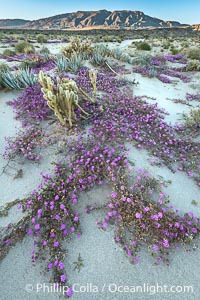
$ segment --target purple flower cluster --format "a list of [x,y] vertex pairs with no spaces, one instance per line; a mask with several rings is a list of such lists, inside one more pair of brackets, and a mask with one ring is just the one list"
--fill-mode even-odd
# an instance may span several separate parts
[[[98,118],[94,120],[92,130],[98,139],[103,142],[110,142],[114,141],[122,144],[125,139],[135,144],[139,149],[144,148],[148,149],[153,156],[159,158],[161,163],[165,164],[167,166],[174,172],[178,163],[179,170],[183,170],[187,172],[193,170],[197,174],[193,177],[198,183],[200,178],[198,166],[198,158],[200,151],[199,142],[194,142],[187,137],[183,138],[181,131],[179,136],[179,128],[169,126],[164,120],[163,112],[157,108],[157,104],[148,104],[143,98],[137,97],[133,98],[125,94],[116,94],[114,93],[109,96],[109,101],[106,95],[103,101],[106,108],[106,113]],[[196,162],[195,164],[190,161]]]
[[188,93],[186,95],[186,99],[189,101],[193,101],[193,100],[197,101],[200,100],[200,93],[196,94],[192,94]]
[[166,69],[168,70],[162,70],[162,74],[169,75],[167,76],[175,77],[180,79],[184,82],[186,83],[191,81],[191,77],[190,77],[186,75],[181,72],[179,72],[176,70],[170,69]]
[[42,143],[42,139],[44,136],[42,129],[38,129],[37,127],[33,126],[29,126],[23,131],[19,131],[17,134],[16,138],[5,138],[7,142],[7,146],[5,148],[4,157],[6,158],[13,159],[18,156],[21,156],[29,160],[34,161],[38,161],[40,160],[40,156],[38,152],[38,150]]
[[22,61],[27,59],[28,57],[28,56],[24,54],[19,54],[21,55],[15,55],[11,57],[6,57],[2,55],[0,55],[0,58],[4,59],[8,62],[10,62],[18,60]]
[[151,65],[156,66],[164,66],[166,64],[166,60],[167,60],[165,56],[153,56],[151,61]]
[[164,83],[172,83],[172,80],[166,76],[165,76],[161,74],[159,74],[157,78]]
[[48,60],[48,61],[41,62],[40,64],[32,68],[33,72],[36,74],[38,74],[40,71],[47,72],[55,68],[55,64],[52,60]]
[[[13,231],[13,235],[25,233],[34,237],[35,248],[32,252],[32,261],[42,258],[46,260],[46,269],[53,273],[53,282],[65,284],[68,279],[65,271],[63,241],[74,236],[81,237],[79,214],[75,210],[80,194],[97,186],[108,185],[110,190],[109,200],[103,208],[106,213],[104,220],[97,223],[105,230],[110,223],[116,225],[115,241],[123,246],[124,250],[135,264],[139,261],[138,255],[139,247],[145,245],[152,251],[152,255],[157,257],[157,261],[167,261],[168,250],[173,248],[178,243],[183,244],[188,243],[198,234],[200,229],[199,220],[191,213],[181,216],[173,208],[168,206],[168,198],[162,191],[163,184],[151,177],[149,173],[139,170],[135,172],[129,164],[126,154],[125,142],[131,142],[135,147],[147,149],[160,163],[164,164],[173,171],[178,169],[187,172],[188,176],[199,182],[199,165],[200,143],[191,140],[183,135],[180,127],[176,126],[172,127],[164,121],[164,110],[159,109],[157,104],[150,104],[141,97],[132,97],[132,90],[119,91],[126,84],[107,74],[98,73],[97,82],[97,90],[106,92],[101,99],[97,99],[96,105],[85,101],[85,108],[94,116],[89,119],[90,125],[87,136],[81,126],[75,129],[75,134],[73,138],[69,139],[65,155],[68,154],[66,164],[56,163],[54,176],[47,174],[42,174],[43,180],[36,191],[34,190],[25,205],[27,216],[23,225]],[[10,103],[14,108],[18,118],[26,125],[32,120],[39,122],[46,119],[50,111],[40,91],[40,85],[27,89],[18,99]],[[21,132],[15,140],[8,139],[8,145],[5,155],[12,158],[19,154],[32,160],[38,160],[37,151],[43,137],[43,131],[33,126]],[[78,86],[91,93],[92,87],[87,68],[82,68],[76,78]],[[8,233],[3,242],[3,248],[15,245],[12,236]],[[98,208],[93,204],[84,211],[90,212]],[[65,135],[67,129],[60,126],[61,136]],[[71,296],[73,289],[69,288],[66,296]],[[47,259],[47,250],[51,258]],[[100,113],[99,104],[102,108]]]
[[22,126],[26,126],[34,121],[39,121],[44,120],[47,116],[51,114],[51,111],[47,104],[47,101],[43,98],[43,94],[41,90],[41,86],[39,84],[34,86],[25,88],[24,93],[20,94],[18,98],[8,102],[6,103],[12,106],[16,115],[16,119],[18,119],[22,121]]
[[[99,73],[97,75],[97,91],[101,91],[105,92],[110,93],[114,91],[118,91],[120,89],[118,88],[124,86],[128,83],[122,81],[120,82],[115,78],[114,77],[107,74]],[[83,68],[78,71],[78,72],[76,80],[77,85],[82,88],[87,92],[91,92],[92,90],[92,86],[91,81],[89,77],[89,72],[88,74],[89,69],[86,67]]]
[[166,55],[164,56],[165,60],[166,60],[173,63],[176,62],[174,63],[178,62],[184,64],[188,63],[187,62],[186,58],[181,54],[178,54],[174,55]]
[[[138,254],[139,249],[142,245],[152,249],[152,255],[161,262],[162,261],[168,262],[167,254],[169,248],[173,248],[178,243],[190,243],[190,242],[200,230],[199,219],[195,217],[193,213],[189,213],[182,216],[177,215],[178,210],[173,210],[173,207],[167,207],[167,198],[165,194],[159,192],[162,185],[142,170],[138,170],[138,175],[128,190],[124,181],[123,189],[121,189],[122,182],[117,182],[111,195],[109,203],[105,205],[107,208],[107,213],[103,221],[97,223],[105,230],[109,224],[115,224],[117,228],[115,232],[115,241],[121,244],[126,253],[132,260],[133,263]],[[154,193],[154,200],[152,200],[152,193]],[[155,200],[155,193],[157,193],[157,200]]]
[[143,66],[136,66],[134,67],[133,68],[133,72],[139,73],[143,75],[143,76],[147,76],[150,77],[149,74],[149,67]]
[[32,191],[32,195],[27,201],[25,210],[31,214],[30,222],[25,226],[26,233],[34,237],[34,245],[37,249],[34,252],[34,261],[40,257],[44,257],[48,248],[50,255],[50,261],[47,262],[47,270],[53,270],[53,282],[65,283],[67,277],[64,271],[65,266],[63,262],[65,256],[65,252],[62,248],[62,241],[65,239],[70,239],[77,231],[79,227],[79,214],[72,211],[72,206],[75,202],[76,196],[72,191],[73,186],[70,180],[68,169],[59,163],[55,167],[55,175],[53,179],[48,173],[46,174],[41,173],[43,180],[38,187],[38,191]]
[[[172,83],[172,80],[163,75],[168,75],[168,76],[180,78],[183,82],[190,82],[191,78],[185,74],[182,73],[186,71],[185,65],[184,67],[173,68],[173,69],[166,68],[166,61],[186,63],[187,62],[183,60],[184,58],[183,56],[178,54],[178,55],[157,56],[153,56],[151,59],[150,64],[149,66],[145,66],[141,64],[137,65],[134,65],[133,70],[133,72],[139,73],[143,75],[144,76],[152,77],[152,76],[156,77],[161,81],[164,83]],[[152,67],[156,68],[155,69],[152,74]]]

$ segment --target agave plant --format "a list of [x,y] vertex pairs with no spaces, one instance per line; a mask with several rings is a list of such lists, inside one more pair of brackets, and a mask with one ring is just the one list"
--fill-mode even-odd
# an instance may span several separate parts
[[67,58],[62,55],[63,56],[58,56],[54,61],[58,70],[62,72],[64,72],[71,71],[75,73],[81,68],[84,66],[84,60],[82,54],[78,54],[74,53],[68,58]]
[[107,46],[100,44],[102,45],[96,45],[93,49],[93,53],[95,53],[104,56],[102,57],[110,56],[111,52]]
[[22,88],[19,81],[18,80],[16,74],[14,74],[10,71],[8,70],[6,71],[1,73],[0,83],[2,87],[6,87],[10,89],[20,89]]
[[132,59],[129,54],[125,53],[124,53],[121,59],[123,62],[126,62],[130,64],[132,63]]
[[31,69],[27,68],[23,69],[19,69],[19,70],[17,74],[17,78],[19,82],[23,88],[29,86],[33,86],[37,83],[38,79],[32,71]]
[[68,64],[66,58],[63,56],[58,56],[54,61],[57,68],[60,72],[67,72],[68,68]]
[[106,58],[101,54],[97,52],[98,53],[95,53],[92,55],[91,62],[94,66],[95,65],[99,66],[104,64],[106,60]]
[[126,53],[125,53],[121,50],[119,48],[115,48],[117,49],[113,49],[110,53],[110,57],[111,56],[116,59],[121,61],[131,63],[132,61],[131,56]]
[[124,55],[124,53],[122,52],[123,51],[118,48],[116,48],[111,51],[111,56],[116,59],[118,60],[122,60],[122,59]]
[[72,54],[70,58],[67,59],[67,61],[68,69],[69,69],[73,72],[75,73],[81,68],[85,65],[84,64],[83,58],[81,54],[77,54],[75,53],[73,54]]
[[134,60],[134,63],[139,65],[142,66],[149,67],[151,66],[152,56],[150,55],[143,54],[141,55]]
[[2,87],[6,87],[10,89],[22,89],[28,86],[32,86],[36,84],[38,79],[37,78],[34,74],[29,68],[25,68],[25,69],[22,68],[15,72],[11,72],[10,70],[6,70],[6,71],[1,73],[0,78],[0,83]]

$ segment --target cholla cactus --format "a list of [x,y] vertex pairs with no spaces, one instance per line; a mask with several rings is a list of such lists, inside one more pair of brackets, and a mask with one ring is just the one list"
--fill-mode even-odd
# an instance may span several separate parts
[[91,43],[91,41],[89,40],[81,41],[81,40],[77,38],[73,38],[70,40],[70,44],[63,48],[62,51],[63,55],[67,58],[70,58],[72,54],[76,53],[77,54],[81,54],[86,53],[88,55],[92,52]]
[[90,69],[89,71],[89,75],[93,88],[93,93],[95,100],[96,98],[96,91],[97,93],[96,83],[98,71],[94,69]]
[[44,97],[47,101],[48,106],[52,109],[62,125],[65,125],[67,120],[71,128],[76,119],[76,115],[73,108],[78,107],[85,115],[89,114],[83,110],[78,103],[78,94],[79,90],[74,80],[65,78],[61,79],[58,76],[56,79],[56,86],[49,76],[45,76],[41,70],[39,74],[39,79],[42,86],[42,90]]

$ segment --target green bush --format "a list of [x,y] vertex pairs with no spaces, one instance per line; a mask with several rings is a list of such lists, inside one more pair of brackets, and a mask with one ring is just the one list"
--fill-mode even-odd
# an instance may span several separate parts
[[185,125],[189,127],[193,127],[194,126],[199,127],[200,121],[200,106],[195,109],[192,109],[188,115],[184,114],[183,114]]
[[50,54],[50,50],[46,47],[42,47],[40,51],[39,50],[40,54],[46,55],[49,55]]
[[177,49],[173,47],[172,46],[170,50],[173,55],[175,55],[179,53],[180,51]]
[[0,75],[3,71],[4,72],[9,70],[9,66],[5,63],[0,63]]
[[165,41],[163,44],[163,48],[165,49],[169,49],[170,47],[170,42],[169,41]]
[[192,60],[188,61],[188,62],[186,66],[186,71],[200,71],[200,64],[199,60]]
[[46,38],[43,34],[41,34],[37,35],[37,39],[36,37],[38,43],[47,43],[47,39]]
[[139,50],[150,51],[151,50],[151,46],[146,42],[142,42],[140,44],[139,42],[136,46],[138,51]]
[[7,49],[3,51],[3,55],[8,56],[14,56],[16,54],[15,51],[8,49]]
[[189,58],[199,60],[200,58],[200,48],[190,48],[192,49],[188,49],[187,55]]
[[29,45],[25,47],[24,50],[24,54],[31,54],[35,52],[35,48],[31,45]]
[[36,67],[37,64],[35,64],[37,63],[31,60],[25,60],[20,64],[20,68],[23,69],[24,69],[31,68],[29,69]]
[[30,53],[34,53],[35,49],[33,45],[32,46],[29,42],[25,41],[21,41],[23,42],[20,42],[15,45],[15,49],[16,53],[21,54],[27,53],[26,54]]

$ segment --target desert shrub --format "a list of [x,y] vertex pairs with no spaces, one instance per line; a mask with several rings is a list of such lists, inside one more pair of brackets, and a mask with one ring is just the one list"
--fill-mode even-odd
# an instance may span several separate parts
[[7,64],[5,63],[0,63],[0,74],[3,72],[7,71],[8,69],[9,71],[9,68]]
[[138,43],[137,46],[136,44],[137,50],[150,51],[151,49],[151,45],[150,47],[149,43],[145,42],[140,42],[142,43]]
[[104,42],[113,42],[115,38],[115,37],[108,35],[103,37]]
[[36,51],[35,50],[34,46],[30,45],[31,46],[26,46],[24,49],[24,54],[32,54]]
[[20,42],[15,45],[15,49],[16,53],[22,54],[23,53],[27,54],[32,53],[35,51],[34,46],[30,44],[30,43],[26,41],[21,41],[23,42]]
[[41,34],[37,35],[37,39],[36,37],[38,43],[47,43],[47,39],[46,38],[43,34]]
[[46,47],[42,47],[39,52],[41,53],[39,54],[45,55],[49,55],[50,54],[50,50]]
[[169,49],[170,47],[170,42],[169,41],[165,41],[163,44],[163,48],[165,49]]
[[93,43],[97,43],[101,42],[101,37],[99,36],[95,36],[93,39]]
[[23,69],[32,68],[36,67],[36,63],[35,62],[31,60],[26,59],[21,63],[20,64],[20,68]]
[[5,37],[3,33],[1,31],[0,33],[0,40],[4,39]]
[[185,125],[189,127],[198,127],[199,129],[200,125],[200,106],[195,109],[192,109],[188,115],[185,114],[183,115],[184,119]]
[[182,46],[184,48],[189,48],[189,44],[187,43],[183,43]]
[[177,49],[173,47],[172,46],[170,50],[173,55],[175,55],[179,53],[180,51]]
[[187,63],[186,68],[186,70],[189,71],[200,71],[200,64],[199,60],[191,60]]
[[200,58],[200,48],[190,48],[192,49],[188,49],[187,52],[187,56],[191,59],[195,59],[199,60]]
[[14,51],[10,49],[6,49],[3,51],[3,55],[8,56],[14,56],[15,55],[15,51]]

